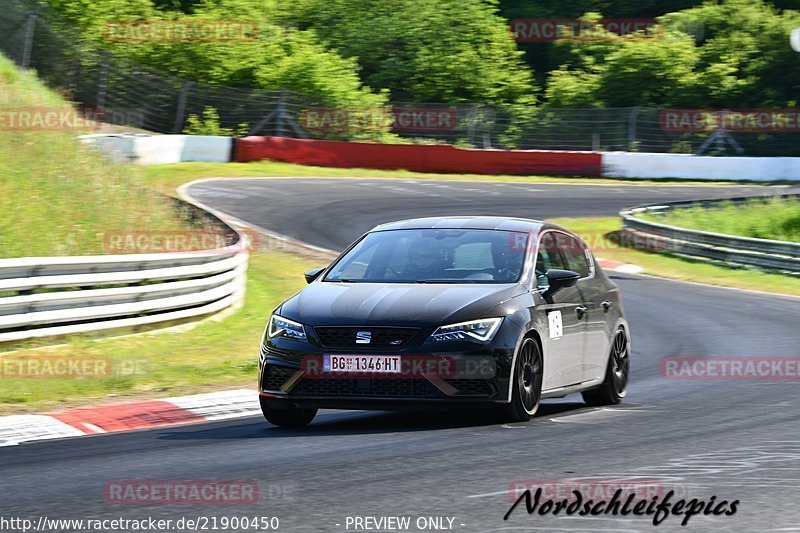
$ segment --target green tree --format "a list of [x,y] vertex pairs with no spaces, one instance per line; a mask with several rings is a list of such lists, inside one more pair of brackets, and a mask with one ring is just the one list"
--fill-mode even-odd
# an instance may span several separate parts
[[707,105],[716,107],[783,106],[796,101],[800,84],[800,56],[789,47],[788,38],[792,28],[800,26],[800,15],[795,11],[781,11],[761,0],[726,0],[720,3],[708,1],[698,7],[664,16],[665,24],[701,24],[704,29],[704,38],[699,47],[699,59],[697,67],[701,75],[700,84],[704,89],[702,99]]
[[507,21],[498,15],[496,0],[299,0],[279,15],[284,22],[302,28],[315,30],[326,44],[346,57],[355,59],[361,69],[361,77],[368,86],[388,89],[396,101],[467,102],[504,103],[524,101],[532,103],[536,88],[530,71],[524,64],[509,31]]
[[60,14],[76,26],[83,36],[92,39],[101,39],[106,23],[119,20],[146,20],[155,17],[156,13],[150,0],[48,0],[49,5],[59,10]]
[[[761,0],[724,0],[720,2],[710,0],[702,5],[660,17],[664,32],[650,37],[639,35],[621,37],[607,34],[599,41],[563,41],[555,44],[565,58],[560,68],[550,73],[545,94],[549,106],[606,106],[775,107],[794,106],[800,86],[800,57],[787,45],[790,29],[800,24],[797,13],[779,10]],[[701,37],[686,33],[687,28],[702,28]]]
[[[188,16],[177,10],[157,10],[149,0],[54,0],[54,5],[82,30],[83,36],[102,44],[117,54],[166,73],[200,83],[312,93],[322,105],[371,107],[384,105],[387,95],[373,92],[361,82],[356,61],[342,57],[322,44],[314,32],[281,27],[275,23],[275,2],[259,0],[208,0],[202,3],[187,3],[186,8],[194,13]],[[180,41],[167,39],[159,41],[132,41],[123,39],[109,40],[103,32],[108,22],[139,20],[158,21],[177,21],[181,23],[199,23],[224,20],[252,24],[253,30],[246,33],[247,40]],[[161,1],[160,7],[168,6]]]

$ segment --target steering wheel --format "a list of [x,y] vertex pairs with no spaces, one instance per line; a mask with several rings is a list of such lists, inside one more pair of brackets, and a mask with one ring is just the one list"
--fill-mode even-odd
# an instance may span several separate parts
[[389,272],[393,275],[399,278],[402,276],[402,273],[396,270],[391,266],[387,265],[386,267]]
[[496,280],[510,280],[507,282],[511,282],[518,277],[518,273],[514,270],[509,268],[501,268],[496,271],[494,278]]

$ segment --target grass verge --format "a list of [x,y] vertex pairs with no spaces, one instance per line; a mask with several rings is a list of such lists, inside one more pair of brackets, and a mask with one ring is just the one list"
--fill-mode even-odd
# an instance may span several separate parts
[[621,221],[615,217],[604,217],[600,218],[558,218],[551,221],[579,234],[591,248],[597,257],[634,264],[643,268],[645,274],[680,280],[781,294],[800,296],[800,278],[748,269],[732,268],[668,255],[621,247],[613,240],[613,234],[621,229]]
[[800,198],[775,198],[763,199],[759,198],[740,203],[724,202],[711,207],[697,207],[679,208],[660,213],[643,213],[641,218],[655,222],[685,228],[724,234],[756,238],[798,242],[800,238]]
[[487,181],[545,183],[595,184],[678,185],[703,185],[707,186],[741,184],[741,182],[721,182],[674,180],[626,180],[622,179],[538,176],[421,173],[402,170],[384,170],[349,168],[314,167],[271,161],[261,161],[248,163],[182,163],[167,165],[156,165],[143,168],[144,182],[148,186],[166,193],[171,193],[177,186],[196,179],[207,178],[266,177],[284,176],[291,177],[339,177],[450,180]]

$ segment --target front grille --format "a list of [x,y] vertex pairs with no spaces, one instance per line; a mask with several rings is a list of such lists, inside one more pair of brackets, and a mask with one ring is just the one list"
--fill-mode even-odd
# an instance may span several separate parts
[[[386,327],[315,327],[314,330],[322,345],[327,348],[354,349],[370,349],[397,350],[407,345],[418,332],[418,328]],[[369,343],[356,343],[358,334],[363,338],[369,337]]]
[[482,379],[450,379],[445,382],[457,389],[460,395],[475,395],[488,396],[492,393],[492,389],[486,380]]
[[435,398],[440,396],[436,389],[425,379],[404,379],[382,378],[375,379],[309,378],[303,380],[291,391],[291,395],[306,396],[344,396],[367,397],[412,398]]
[[266,390],[279,391],[281,387],[297,370],[286,366],[268,364],[265,368],[262,383],[262,389]]

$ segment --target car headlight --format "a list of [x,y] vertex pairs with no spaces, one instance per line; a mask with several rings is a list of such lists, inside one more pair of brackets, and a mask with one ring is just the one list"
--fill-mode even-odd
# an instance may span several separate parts
[[502,318],[491,318],[448,325],[439,327],[430,337],[430,340],[436,342],[444,341],[475,340],[482,342],[489,342],[494,336],[502,322]]
[[307,338],[306,333],[302,324],[293,321],[274,314],[270,318],[269,324],[267,330],[267,334],[268,338],[282,337],[305,341]]

